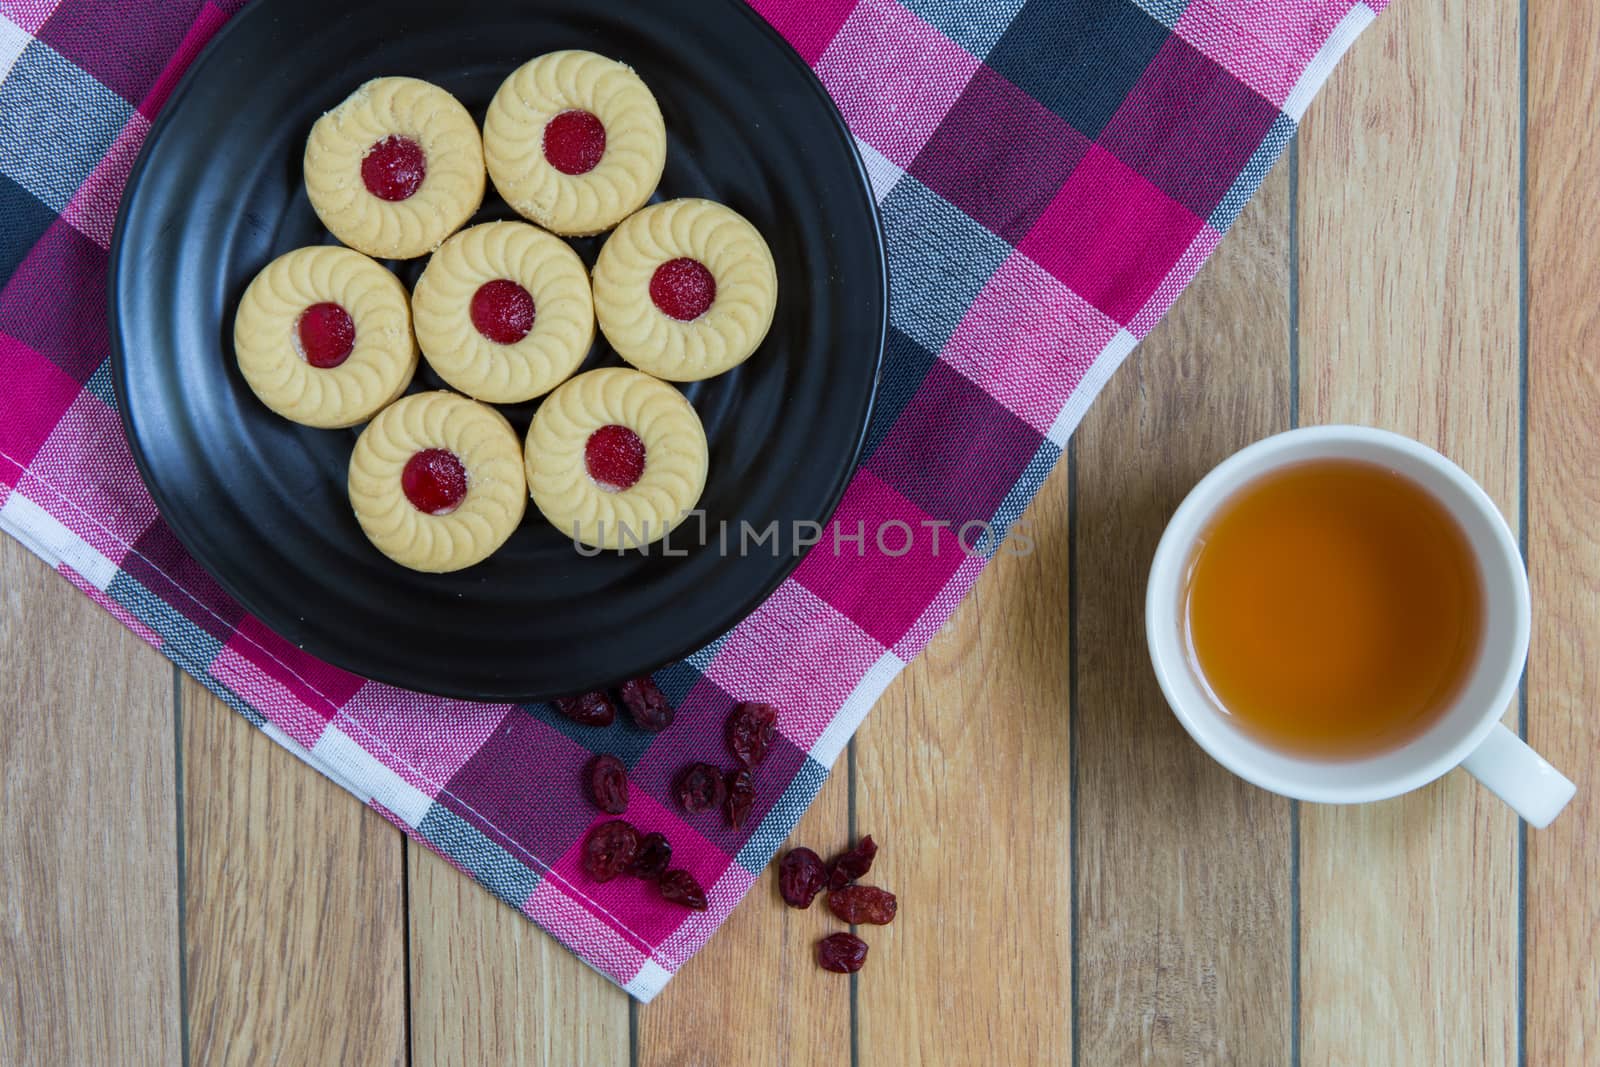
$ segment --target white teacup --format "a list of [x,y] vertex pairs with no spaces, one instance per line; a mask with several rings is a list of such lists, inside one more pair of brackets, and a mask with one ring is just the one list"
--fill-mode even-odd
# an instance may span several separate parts
[[[1521,678],[1530,636],[1530,604],[1526,571],[1516,542],[1494,502],[1464,471],[1433,449],[1394,433],[1355,425],[1296,429],[1257,442],[1226,459],[1195,486],[1171,518],[1154,557],[1146,596],[1146,630],[1153,667],[1167,700],[1185,729],[1209,754],[1234,773],[1263,788],[1295,799],[1332,803],[1366,802],[1391,797],[1423,786],[1460,765],[1537,827],[1545,827],[1575,794],[1575,786],[1500,722]],[[1314,459],[1351,459],[1379,464],[1404,475],[1433,495],[1453,516],[1466,535],[1480,569],[1484,592],[1485,630],[1480,651],[1460,695],[1426,732],[1397,748],[1364,758],[1319,760],[1278,751],[1238,729],[1208,693],[1186,655],[1181,629],[1185,572],[1197,538],[1219,506],[1236,491],[1269,470]]]

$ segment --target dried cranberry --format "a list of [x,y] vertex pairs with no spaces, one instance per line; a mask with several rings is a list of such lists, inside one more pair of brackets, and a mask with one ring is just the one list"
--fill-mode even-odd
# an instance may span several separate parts
[[685,768],[680,774],[676,783],[676,796],[681,806],[689,813],[696,814],[715,809],[721,806],[725,798],[726,788],[721,771],[712,765],[701,763],[694,763]]
[[726,787],[727,793],[724,805],[724,809],[729,825],[736,830],[740,829],[754,804],[756,793],[752,775],[748,770],[740,769],[728,772],[726,779]]
[[618,687],[618,691],[635,725],[641,729],[651,732],[659,732],[671,725],[674,717],[674,709],[649,676],[643,676],[623,683]]
[[736,706],[728,718],[726,726],[726,739],[730,751],[741,764],[752,769],[764,760],[776,736],[777,709],[770,704],[746,702]]
[[625,871],[635,859],[640,843],[639,835],[634,827],[622,820],[613,820],[601,824],[592,830],[585,841],[582,857],[582,868],[596,881],[607,882]]
[[658,832],[652,832],[642,837],[634,860],[627,873],[644,880],[657,880],[664,874],[670,865],[672,850],[670,843],[664,835]]
[[854,973],[862,969],[868,952],[868,945],[860,938],[846,931],[827,936],[818,943],[818,962],[823,969],[836,973]]
[[816,894],[824,888],[827,872],[818,854],[808,848],[800,847],[792,850],[784,856],[779,865],[778,883],[781,896],[788,905],[802,909],[809,908]]
[[830,892],[828,899],[829,908],[837,918],[848,923],[883,925],[893,922],[897,909],[897,902],[894,894],[876,887],[857,885],[852,885]]
[[829,866],[829,890],[836,890],[863,877],[869,872],[878,848],[869,834],[862,838],[853,849],[848,850],[833,859]]
[[625,765],[613,755],[599,754],[591,760],[587,769],[587,778],[591,799],[601,811],[611,814],[621,814],[626,811],[628,803],[628,781]]
[[599,726],[611,725],[615,717],[615,708],[609,697],[603,692],[590,692],[578,696],[555,699],[554,705],[559,713],[570,720],[584,725]]
[[658,884],[662,897],[669,901],[682,904],[694,910],[705,910],[707,906],[707,899],[705,891],[687,870],[678,869],[668,871],[662,875]]

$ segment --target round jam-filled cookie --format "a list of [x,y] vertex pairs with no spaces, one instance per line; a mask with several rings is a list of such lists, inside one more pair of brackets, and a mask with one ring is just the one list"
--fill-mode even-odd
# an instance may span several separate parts
[[432,257],[416,285],[412,299],[417,339],[427,360],[448,384],[478,399],[493,403],[517,403],[542,395],[574,373],[589,351],[594,333],[592,297],[587,271],[576,253],[560,239],[522,222],[488,222],[468,229],[447,240]]
[[583,373],[557,388],[537,409],[526,442],[526,475],[532,499],[543,515],[563,533],[588,546],[609,549],[641,546],[661,539],[685,519],[701,497],[707,475],[708,451],[704,430],[696,411],[675,387],[627,368],[604,368]]
[[360,253],[338,246],[316,246],[291,251],[270,262],[246,288],[234,321],[234,346],[238,365],[248,385],[268,408],[294,422],[321,428],[345,427],[364,422],[406,390],[419,363],[407,294],[402,284],[386,269]]
[[431,83],[408,77],[385,77],[368,81],[314,124],[304,154],[304,175],[310,201],[320,220],[342,243],[379,258],[411,259],[431,251],[466,222],[482,203],[485,186],[482,142],[472,117],[452,95]]
[[749,358],[766,335],[773,319],[777,294],[776,268],[770,250],[759,232],[741,215],[709,200],[686,198],[652,205],[631,216],[608,238],[599,255],[593,275],[595,313],[600,328],[622,359],[647,373],[672,381],[700,380],[725,371]]
[[347,484],[353,509],[365,534],[389,559],[414,570],[437,573],[459,570],[486,559],[510,537],[525,513],[527,498],[520,443],[508,420],[492,408],[449,392],[435,391],[404,397],[381,412],[359,436],[351,457]]
[[485,160],[494,185],[515,211],[549,230],[566,235],[591,235],[608,229],[644,204],[660,180],[666,156],[665,128],[658,104],[646,84],[627,66],[589,51],[559,51],[540,56],[514,71],[499,88],[490,105],[484,123]]

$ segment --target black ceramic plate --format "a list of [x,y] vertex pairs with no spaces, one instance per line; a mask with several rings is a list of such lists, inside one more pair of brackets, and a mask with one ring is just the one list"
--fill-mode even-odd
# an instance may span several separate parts
[[[578,691],[645,672],[702,646],[754,608],[799,562],[786,541],[792,522],[825,520],[839,500],[861,447],[882,353],[887,301],[882,235],[865,174],[841,119],[805,63],[740,0],[665,3],[649,0],[409,0],[332,4],[324,0],[257,0],[200,56],[151,132],[127,186],[111,256],[114,382],[132,452],[164,518],[187,548],[241,604],[290,641],[343,668],[405,687],[482,700],[531,700]],[[347,504],[346,466],[358,430],[312,430],[276,418],[254,398],[238,372],[230,344],[234,307],[252,276],[278,253],[331,239],[312,213],[302,186],[301,153],[312,122],[369,77],[410,74],[446,87],[479,117],[504,76],[532,56],[562,48],[585,48],[628,62],[655,92],[666,120],[669,153],[658,197],[703,196],[731,205],[767,237],[777,262],[780,300],[768,340],[740,369],[684,389],[703,419],[710,443],[710,475],[702,502],[713,543],[670,559],[657,552],[583,557],[533,509],[508,544],[486,562],[452,575],[421,575],[392,564],[366,542]],[[715,530],[745,522],[759,530],[775,520],[786,533],[782,552],[721,553]],[[478,220],[515,217],[492,192]],[[535,404],[502,409],[524,430]],[[587,366],[618,362],[599,340]],[[394,265],[408,285],[421,270],[421,260]],[[600,238],[573,242],[592,264]],[[441,387],[424,365],[414,389]]]

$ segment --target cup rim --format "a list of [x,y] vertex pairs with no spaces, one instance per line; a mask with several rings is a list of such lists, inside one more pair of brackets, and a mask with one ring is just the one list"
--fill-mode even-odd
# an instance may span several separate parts
[[[1193,486],[1168,521],[1154,555],[1147,580],[1145,604],[1146,639],[1152,666],[1168,706],[1189,735],[1214,759],[1236,775],[1264,789],[1293,799],[1327,803],[1360,803],[1394,797],[1430,783],[1462,763],[1480,745],[1499,722],[1521,680],[1531,633],[1531,607],[1525,563],[1519,546],[1498,507],[1479,484],[1447,456],[1409,437],[1372,427],[1340,424],[1292,429],[1263,438],[1231,454]],[[1299,782],[1256,765],[1211,708],[1201,712],[1187,704],[1175,685],[1174,672],[1191,670],[1174,635],[1158,635],[1158,619],[1171,617],[1177,586],[1165,577],[1181,574],[1191,546],[1205,520],[1237,489],[1275,466],[1262,461],[1295,445],[1330,446],[1352,443],[1375,446],[1429,466],[1451,481],[1481,514],[1511,575],[1513,615],[1499,680],[1472,728],[1443,752],[1387,778],[1348,785]],[[1367,759],[1340,761],[1346,766],[1361,766]],[[1292,461],[1319,458],[1315,450]],[[1495,563],[1480,556],[1480,566]]]

